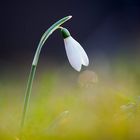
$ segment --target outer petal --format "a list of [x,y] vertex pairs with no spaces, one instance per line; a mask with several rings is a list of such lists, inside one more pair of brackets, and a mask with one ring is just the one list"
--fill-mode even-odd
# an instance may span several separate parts
[[82,60],[82,64],[86,66],[90,65],[89,64],[89,60],[87,55],[85,51],[82,47],[76,40],[72,38],[73,42],[74,42],[74,46],[78,48],[76,49],[78,49]]
[[70,36],[66,38],[65,37],[64,41],[66,52],[68,59],[71,65],[75,70],[80,71],[81,70],[82,62],[81,55],[78,48],[75,46],[75,40]]

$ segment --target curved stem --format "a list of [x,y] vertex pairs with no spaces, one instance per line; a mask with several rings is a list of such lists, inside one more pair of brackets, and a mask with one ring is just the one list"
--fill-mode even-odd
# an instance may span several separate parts
[[73,16],[69,16],[65,17],[61,19],[55,23],[45,32],[41,38],[36,51],[32,64],[29,76],[26,90],[25,94],[24,103],[22,117],[20,127],[21,127],[21,131],[24,125],[26,116],[29,103],[29,101],[31,93],[33,82],[36,70],[36,69],[38,62],[41,50],[45,42],[52,33],[59,28],[60,24],[61,25],[71,18]]

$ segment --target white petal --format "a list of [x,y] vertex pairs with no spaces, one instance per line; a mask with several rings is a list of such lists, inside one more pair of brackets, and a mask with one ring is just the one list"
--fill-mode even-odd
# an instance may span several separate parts
[[76,45],[75,47],[75,41],[71,36],[66,38],[65,37],[64,41],[66,52],[68,59],[71,65],[75,70],[80,71],[81,70],[82,62],[81,55],[78,48],[77,47]]
[[82,62],[83,65],[88,66],[89,64],[89,60],[87,55],[85,51],[82,47],[77,41],[73,39],[75,41],[75,45],[78,49],[81,56]]

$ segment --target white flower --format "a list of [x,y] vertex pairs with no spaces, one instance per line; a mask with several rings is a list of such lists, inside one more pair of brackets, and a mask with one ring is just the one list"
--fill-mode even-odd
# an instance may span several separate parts
[[75,70],[80,71],[82,66],[82,65],[87,66],[88,66],[89,62],[89,61],[88,57],[86,53],[80,44],[74,39],[70,36],[69,36],[65,38],[64,37],[64,42],[67,56],[69,61],[71,65]]

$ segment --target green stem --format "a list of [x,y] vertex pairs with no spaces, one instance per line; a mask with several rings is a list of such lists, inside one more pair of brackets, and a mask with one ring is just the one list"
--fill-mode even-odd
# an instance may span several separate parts
[[24,105],[22,117],[21,124],[21,128],[22,130],[25,120],[25,118],[28,106],[31,93],[32,87],[33,82],[36,70],[36,66],[32,65],[31,68],[28,80],[27,87],[25,94]]
[[38,46],[33,60],[30,72],[28,80],[27,87],[24,100],[23,112],[21,122],[20,128],[21,126],[21,132],[24,126],[25,121],[28,107],[31,93],[33,82],[36,70],[36,69],[38,62],[41,50],[45,42],[52,33],[59,28],[60,24],[61,25],[71,18],[73,16],[69,16],[65,17],[61,19],[55,23],[45,32],[41,38],[41,39]]

